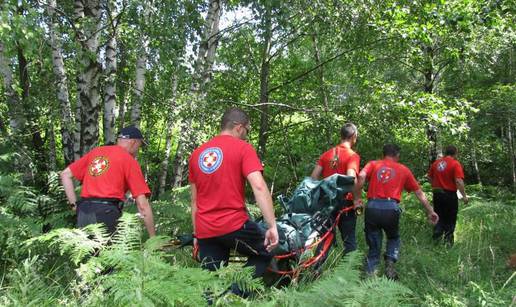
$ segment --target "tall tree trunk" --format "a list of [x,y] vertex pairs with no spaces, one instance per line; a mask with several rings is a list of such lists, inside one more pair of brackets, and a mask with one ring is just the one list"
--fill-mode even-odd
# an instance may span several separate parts
[[[424,84],[423,88],[425,93],[432,94],[434,93],[435,80],[434,63],[434,52],[433,47],[429,46],[424,46],[423,49],[424,54],[427,60],[426,67],[424,67]],[[429,162],[428,166],[429,168],[437,158],[438,154],[438,133],[437,128],[432,125],[428,122],[426,129],[427,138],[429,143]]]
[[[115,112],[116,100],[116,90],[117,54],[117,28],[118,24],[111,24],[112,32],[106,46],[106,61],[105,76],[104,103],[103,126],[104,143],[108,144],[112,144],[116,142],[115,120],[116,116]],[[116,8],[110,20],[115,20],[117,12]]]
[[145,30],[144,25],[148,24],[150,17],[150,9],[148,3],[143,2],[143,9],[141,22],[140,29],[140,45],[138,52],[138,56],[136,64],[135,84],[134,91],[134,98],[132,102],[131,117],[131,124],[132,124],[138,127],[140,126],[141,116],[141,106],[143,101],[143,97],[145,86],[145,79],[146,67],[148,59],[148,49],[149,39],[147,35]]
[[56,171],[57,169],[57,161],[56,148],[55,135],[54,128],[52,124],[50,124],[50,126],[47,132],[48,146],[48,155],[49,157],[48,162],[48,166],[50,171]]
[[165,155],[163,160],[161,164],[161,173],[159,179],[159,190],[158,195],[162,195],[165,191],[166,185],[166,178],[167,178],[169,162],[171,154],[172,142],[172,131],[174,124],[175,117],[174,114],[174,110],[176,107],[176,103],[178,80],[177,75],[174,75],[172,79],[172,96],[169,103],[168,108],[168,112],[165,137],[166,135]]
[[[33,177],[34,184],[38,187],[42,188],[46,186],[47,181],[48,169],[47,161],[48,157],[46,156],[44,140],[41,134],[40,129],[36,115],[32,109],[28,109],[26,113],[27,117],[27,130],[32,140],[30,143],[32,151],[34,155],[32,159],[35,166],[36,171]],[[20,86],[22,90],[21,95],[22,102],[21,104],[24,108],[29,106],[30,84],[29,70],[28,69],[29,63],[26,57],[23,49],[19,42],[16,42],[17,50],[19,81]],[[24,12],[24,8],[21,4],[18,8],[18,15],[23,16]]]
[[512,132],[513,128],[511,118],[509,118],[508,121],[507,126],[507,130],[508,144],[509,158],[511,163],[512,177],[512,181],[513,187],[516,191],[516,155],[514,151],[514,141]]
[[10,129],[12,134],[16,135],[20,134],[23,129],[25,125],[25,120],[23,114],[23,108],[21,104],[20,98],[15,90],[13,77],[12,72],[10,65],[10,60],[5,54],[4,45],[2,41],[0,41],[0,72],[3,78],[4,93],[8,105],[9,123]]
[[331,126],[329,123],[329,107],[328,96],[324,74],[324,67],[321,63],[321,58],[317,33],[317,30],[312,36],[313,45],[314,49],[314,57],[316,66],[320,66],[317,70],[319,85],[319,91],[320,97],[324,110],[321,121],[323,124],[324,133],[326,140],[327,146],[333,145],[332,138],[332,131]]
[[80,60],[83,70],[79,73],[78,80],[78,106],[77,111],[80,112],[80,145],[78,154],[81,155],[93,149],[98,143],[99,129],[98,124],[99,118],[100,96],[98,83],[100,66],[98,58],[100,30],[102,26],[101,19],[100,0],[75,0],[75,22],[80,25],[77,35],[77,39],[81,45],[80,56]]
[[[119,90],[119,103],[117,107],[115,112],[117,119],[116,118],[117,124],[117,130],[119,131],[123,128],[125,124],[126,108],[129,98],[130,94],[131,83],[121,82],[118,88]],[[122,40],[118,44],[119,53],[120,61],[119,70],[117,71],[123,72],[127,66],[127,56],[126,49]]]
[[262,29],[263,31],[263,42],[261,55],[260,82],[260,125],[258,145],[258,152],[261,159],[265,159],[266,149],[266,145],[268,137],[269,123],[269,96],[268,91],[269,87],[270,65],[270,56],[272,32],[272,26],[271,7],[269,3],[266,3],[264,12]]
[[472,160],[474,169],[476,174],[476,178],[479,184],[482,185],[482,183],[479,169],[477,157],[476,152],[476,143],[473,139],[472,144]]
[[186,105],[183,111],[183,118],[187,118],[181,122],[178,145],[175,157],[173,187],[179,187],[183,181],[184,175],[184,171],[187,165],[186,157],[197,143],[192,126],[192,116],[200,109],[202,109],[205,102],[206,88],[211,78],[211,74],[218,41],[219,24],[222,10],[221,7],[221,0],[210,0],[209,9],[207,15],[205,24],[194,67],[193,79],[190,91],[191,100],[190,104]]
[[73,128],[73,121],[66,74],[65,70],[60,41],[56,33],[57,25],[55,14],[56,2],[55,0],[48,0],[47,12],[50,20],[48,24],[50,36],[50,43],[52,50],[52,55],[53,71],[56,79],[57,91],[57,98],[61,107],[61,131],[63,154],[65,165],[70,164],[74,158],[74,151],[72,134]]

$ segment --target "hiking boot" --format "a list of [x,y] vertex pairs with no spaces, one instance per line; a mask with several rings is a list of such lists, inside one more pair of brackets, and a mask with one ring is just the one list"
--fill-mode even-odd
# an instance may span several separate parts
[[393,261],[388,260],[386,261],[385,270],[385,275],[388,279],[393,280],[398,280],[399,278],[397,273],[395,269],[395,266]]
[[366,271],[366,278],[374,278],[378,276],[378,270],[375,269],[375,270],[368,272],[370,271]]

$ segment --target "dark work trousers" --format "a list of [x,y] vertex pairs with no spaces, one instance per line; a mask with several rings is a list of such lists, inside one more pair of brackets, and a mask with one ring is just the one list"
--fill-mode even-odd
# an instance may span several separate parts
[[265,249],[264,242],[265,238],[263,232],[257,223],[248,220],[239,230],[221,236],[203,239],[198,239],[199,250],[202,267],[211,271],[215,271],[223,265],[227,265],[229,260],[230,251],[234,250],[243,255],[248,256],[248,260],[244,266],[254,266],[255,270],[253,277],[255,278],[263,276],[273,256]]
[[[356,219],[357,219],[356,215],[355,210],[351,210],[341,214],[338,226],[341,234],[342,239],[344,246],[344,253],[346,254],[353,251],[357,249],[355,227],[356,229]],[[353,202],[348,200],[342,200],[343,205],[342,208],[348,207],[353,205]]]
[[444,238],[445,241],[453,245],[454,239],[454,232],[456,224],[457,219],[458,207],[458,198],[456,192],[442,190],[444,191],[434,191],[433,195],[433,199],[434,211],[438,214],[439,218],[438,223],[434,227],[433,238],[437,240]]
[[114,233],[120,217],[122,213],[121,207],[119,206],[119,202],[115,201],[111,202],[110,201],[106,201],[82,199],[77,204],[77,227],[81,228],[88,225],[97,223],[101,223],[105,224],[110,234]]
[[385,260],[389,260],[393,262],[397,261],[399,257],[400,240],[399,231],[399,222],[401,213],[401,209],[398,203],[394,200],[374,199],[370,199],[365,208],[365,231],[366,241],[369,248],[367,256],[367,266],[366,271],[372,274],[380,261],[383,236],[384,231],[387,238],[386,251],[384,255]]

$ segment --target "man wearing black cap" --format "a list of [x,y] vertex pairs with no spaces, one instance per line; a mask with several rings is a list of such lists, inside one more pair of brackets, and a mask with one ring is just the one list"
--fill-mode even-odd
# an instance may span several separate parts
[[[129,126],[120,131],[116,145],[96,147],[78,160],[69,165],[61,174],[61,178],[67,198],[72,209],[77,212],[77,226],[81,227],[96,223],[104,223],[111,234],[115,231],[118,219],[122,212],[122,204],[125,199],[125,194],[128,189],[136,202],[139,212],[143,218],[147,230],[150,236],[155,236],[155,231],[152,210],[149,203],[150,190],[145,181],[140,166],[135,158],[139,149],[145,142],[139,129],[133,126]],[[77,200],[72,179],[74,177],[82,183],[81,198],[79,202]]]

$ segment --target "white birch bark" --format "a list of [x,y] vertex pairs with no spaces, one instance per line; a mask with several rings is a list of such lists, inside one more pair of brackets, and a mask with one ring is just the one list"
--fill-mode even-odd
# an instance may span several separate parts
[[174,75],[172,81],[172,96],[169,103],[166,131],[166,135],[165,156],[161,164],[161,173],[159,179],[159,188],[158,195],[162,195],[165,191],[166,185],[166,180],[168,173],[169,160],[170,160],[172,144],[172,132],[175,121],[175,113],[177,92],[178,80],[177,75]]
[[[140,35],[140,39],[141,43],[138,52],[138,58],[136,64],[135,81],[134,94],[134,98],[132,102],[131,117],[131,124],[132,124],[138,127],[140,126],[141,116],[141,107],[143,100],[143,95],[145,88],[145,75],[147,66],[148,56],[148,49],[149,39],[142,26],[140,26],[141,30]],[[149,22],[149,14],[150,9],[149,7],[149,3],[143,2],[142,21],[143,26]]]
[[73,130],[73,121],[69,96],[68,84],[62,53],[61,43],[56,33],[57,24],[55,15],[56,1],[54,0],[48,0],[47,11],[49,18],[49,23],[48,23],[50,39],[50,43],[52,51],[52,57],[53,71],[56,79],[57,97],[61,107],[61,127],[62,147],[65,164],[67,165],[73,161],[74,157],[73,140],[72,136]]
[[199,45],[198,52],[194,67],[193,80],[190,90],[191,102],[184,111],[186,118],[181,124],[180,129],[180,137],[175,159],[175,166],[173,187],[179,187],[184,179],[184,175],[187,164],[186,158],[188,154],[198,142],[195,138],[194,132],[192,128],[192,119],[194,114],[204,106],[206,93],[206,87],[210,80],[218,41],[219,24],[222,10],[221,7],[221,0],[210,0],[209,9],[207,15],[202,37]]
[[9,58],[5,54],[3,41],[0,41],[0,72],[3,79],[4,90],[4,94],[8,105],[9,123],[10,129],[12,134],[18,134],[22,130],[25,123],[22,114],[22,108],[20,99],[14,88],[14,82]]
[[[116,139],[115,123],[116,115],[116,84],[117,62],[117,29],[118,25],[115,20],[118,13],[118,11],[115,5],[111,15],[112,15],[110,19],[113,23],[111,26],[112,31],[106,46],[106,50],[105,54],[106,58],[105,79],[104,96],[103,130],[104,140],[105,143],[115,143]],[[105,4],[109,6],[109,3]]]
[[77,35],[78,40],[81,45],[80,56],[80,61],[82,69],[78,77],[78,95],[76,120],[80,127],[79,131],[80,145],[74,155],[79,156],[89,151],[98,144],[98,127],[100,95],[98,86],[99,76],[99,44],[100,30],[102,26],[101,19],[100,0],[77,0],[74,2],[75,8],[75,21],[79,26]]

